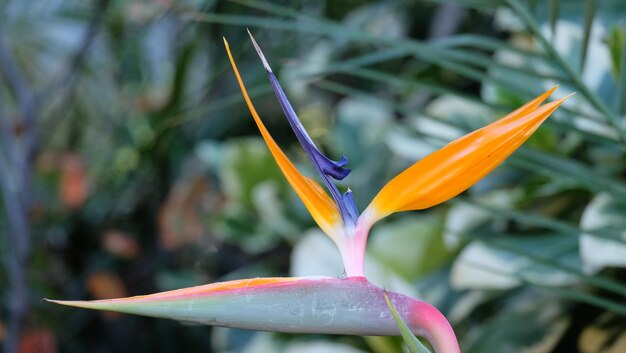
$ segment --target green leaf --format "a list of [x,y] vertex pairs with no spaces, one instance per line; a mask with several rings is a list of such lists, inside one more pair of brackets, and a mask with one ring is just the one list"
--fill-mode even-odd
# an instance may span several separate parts
[[626,114],[626,27],[615,26],[609,30],[607,38],[607,44],[609,48],[613,66],[613,70],[616,80],[618,88],[617,91],[616,108],[617,114],[623,115]]
[[558,20],[559,12],[560,0],[550,0],[549,14],[549,18],[552,37],[553,41],[556,37],[556,24]]
[[[580,225],[583,230],[600,231],[607,234],[613,234],[618,238],[626,240],[626,218],[623,217],[626,212],[626,204],[623,197],[619,197],[611,193],[600,193],[587,205],[581,217]],[[626,245],[622,243],[617,243],[611,240],[595,237],[588,234],[583,234],[580,239],[581,255],[583,261],[589,271],[594,273],[605,267],[626,267]]]
[[[594,191],[599,191],[603,190],[617,193],[626,196],[626,189],[618,181],[579,162],[522,147],[516,154],[511,157],[511,163],[517,166],[534,171],[538,170],[547,175],[574,181],[578,185]],[[423,87],[419,81],[413,81],[392,76],[378,71],[368,70],[358,70],[357,73],[367,73],[366,77],[402,87],[410,85],[421,88]],[[363,92],[334,83],[323,82],[320,86],[326,89],[353,96],[366,97],[370,100],[386,101],[384,99],[367,94]],[[420,112],[400,104],[391,102],[386,103],[403,114],[412,115]],[[441,123],[466,130],[465,127],[448,122],[444,122],[440,119],[431,118]],[[438,93],[439,85],[426,90]],[[435,147],[441,148],[447,140],[440,139],[441,143]],[[451,92],[451,94],[465,98],[461,93]],[[564,131],[573,131],[569,127],[563,126]],[[426,116],[419,118],[423,121],[431,117]],[[557,124],[557,121],[550,121],[549,124]],[[440,138],[440,136],[429,136],[428,137]],[[479,124],[471,127],[478,128]],[[477,101],[475,98],[470,101]]]
[[626,132],[621,124],[619,116],[612,110],[608,107],[606,103],[600,99],[596,92],[592,91],[583,81],[581,75],[559,54],[557,50],[545,37],[542,33],[538,24],[532,16],[518,0],[505,0],[511,9],[525,24],[529,31],[541,46],[547,55],[557,62],[566,75],[568,76],[576,88],[596,109],[604,115],[607,121],[611,123],[616,130],[620,132],[620,138],[621,142],[626,142]]
[[[525,86],[501,77],[491,77],[479,69],[460,60],[462,53],[449,51],[431,44],[420,41],[407,39],[393,39],[376,36],[369,33],[360,28],[353,28],[341,23],[308,15],[293,9],[273,4],[264,1],[246,0],[240,2],[247,6],[270,12],[280,16],[287,16],[295,19],[286,21],[278,18],[261,18],[249,16],[234,16],[214,14],[190,14],[189,18],[193,20],[217,23],[251,26],[255,26],[285,30],[295,30],[300,32],[328,36],[341,40],[349,40],[358,43],[363,43],[409,49],[415,57],[477,81],[487,80],[529,95],[536,92],[528,92]],[[626,133],[619,122],[619,117],[583,82],[579,73],[565,60],[542,34],[538,24],[525,7],[517,0],[504,0],[527,26],[530,32],[537,40],[546,52],[546,56],[555,62],[577,90],[600,112],[604,115],[604,119],[611,124],[619,132],[622,141],[626,140]]]
[[505,50],[517,54],[526,59],[541,60],[543,64],[549,65],[552,68],[558,68],[558,65],[541,53],[527,50],[513,44],[497,39],[481,35],[471,34],[461,34],[453,36],[447,37],[440,39],[433,43],[433,45],[443,47],[468,47],[480,50],[490,50],[494,51],[499,50]]
[[595,15],[596,9],[596,0],[586,0],[585,6],[584,17],[584,33],[581,50],[580,57],[580,66],[581,72],[584,70],[586,57],[587,53],[593,21]]
[[[579,279],[573,272],[581,267],[577,254],[577,239],[566,235],[556,235],[504,237],[500,234],[494,234],[489,237],[484,237],[484,241],[474,241],[466,246],[453,265],[451,279],[453,286],[460,289],[509,289],[520,285],[527,281],[534,283],[549,283],[555,286],[565,286],[578,283]],[[544,264],[538,260],[550,259],[551,264]],[[492,268],[498,269],[498,273],[491,271]]]
[[220,178],[224,186],[224,189],[229,199],[250,208],[253,204],[253,194],[254,188],[262,182],[271,181],[277,184],[280,188],[280,192],[284,193],[286,190],[282,175],[279,169],[275,167],[275,163],[270,153],[261,140],[257,138],[243,138],[232,140],[226,144],[224,153],[226,157],[222,166]]
[[[355,76],[373,80],[382,84],[392,84],[401,88],[409,90],[424,90],[431,93],[438,94],[447,94],[493,109],[504,112],[514,107],[505,107],[484,102],[477,97],[425,80],[415,79],[411,80],[405,79],[389,74],[384,73],[380,71],[358,69],[350,71],[350,74]],[[320,88],[343,95],[347,95],[371,101],[376,101],[386,105],[398,112],[411,117],[417,113],[423,113],[408,105],[393,101],[388,98],[383,98],[371,94],[365,91],[346,86],[335,82],[327,81],[323,81],[316,84]],[[547,123],[559,128],[559,132],[570,133],[575,132],[579,134],[590,141],[601,143],[619,148],[614,137],[605,135],[598,132],[596,128],[592,129],[580,128],[571,122],[552,120]],[[598,126],[602,125],[602,131],[612,131],[609,127],[594,121]],[[581,114],[567,109],[565,106],[560,109],[573,114]],[[580,119],[586,119],[581,115]],[[467,124],[463,124],[465,130]],[[475,126],[476,129],[481,126]],[[483,120],[483,124],[487,122]]]
[[386,292],[385,291],[384,295],[387,305],[393,316],[397,326],[408,348],[411,353],[430,353],[430,351],[413,335],[411,331],[408,327],[404,322],[391,302]]
[[466,340],[464,353],[481,353],[485,352],[514,353],[524,352],[529,353],[542,353],[553,352],[558,343],[570,325],[570,321],[558,297],[547,293],[539,293],[528,291],[523,291],[513,296],[513,300],[502,302],[498,310],[471,328]]
[[[538,267],[544,264],[566,270],[570,273],[579,272],[567,265],[559,264],[548,259],[535,256],[527,250],[519,251],[513,246],[505,246],[506,251],[498,250],[498,254],[480,244],[483,248],[476,248],[468,250],[474,254],[461,256],[457,260],[460,266],[465,266],[466,273],[460,273],[458,269],[456,276],[470,276],[481,280],[483,284],[488,284],[487,288],[497,288],[501,289],[512,288],[519,285],[530,285],[548,292],[554,293],[567,299],[592,305],[615,312],[620,315],[626,315],[626,306],[619,302],[594,293],[588,293],[575,287],[560,287],[552,283],[554,278],[545,277],[537,271]],[[603,283],[602,287],[617,287],[622,285],[609,279],[580,274],[579,278],[596,285]],[[515,266],[524,269],[528,268],[530,271],[515,269],[510,268],[509,262],[515,262]],[[522,256],[527,259],[532,259],[531,262],[517,256]],[[498,242],[496,249],[500,246],[502,242]],[[518,264],[520,260],[527,264]],[[472,281],[471,286],[476,286]],[[490,240],[491,244],[497,244]],[[537,264],[533,264],[536,260]]]
[[449,261],[450,254],[445,249],[442,238],[441,219],[438,214],[429,214],[427,215],[413,215],[409,218],[399,220],[389,224],[382,224],[373,231],[369,247],[369,253],[389,267],[408,279],[416,279],[439,268]]
[[614,74],[616,78],[619,77],[622,57],[624,52],[623,49],[626,44],[626,29],[615,24],[609,31],[607,35],[607,43],[610,53],[613,69]]
[[523,68],[509,68],[502,64],[492,61],[489,57],[473,51],[469,56],[466,50],[458,50],[447,49],[443,46],[431,45],[423,41],[404,39],[394,39],[373,35],[348,25],[325,19],[316,18],[292,9],[272,4],[263,1],[247,0],[241,2],[247,6],[260,9],[281,16],[287,16],[297,19],[297,22],[284,21],[279,19],[266,19],[260,20],[256,18],[243,16],[224,16],[203,14],[195,16],[197,20],[210,22],[253,25],[279,29],[286,29],[290,27],[299,31],[329,36],[339,39],[348,39],[358,42],[364,42],[377,45],[384,45],[407,50],[416,58],[441,67],[477,81],[492,80],[519,91],[525,91],[530,95],[534,93],[527,90],[525,85],[516,84],[516,82],[499,77],[490,77],[484,74],[483,70],[475,67],[478,66],[483,68],[492,65],[501,66],[513,71],[525,70],[528,75],[549,78],[545,75]]
[[367,344],[372,353],[380,353],[399,352],[403,349],[402,345],[402,341],[399,337],[381,336],[364,336],[363,338]]
[[502,0],[429,0],[436,3],[454,3],[465,7],[486,10],[491,10],[501,4]]
[[[244,101],[240,93],[237,92],[216,100],[211,100],[208,104],[190,108],[183,109],[157,123],[154,129],[156,135],[162,134],[166,131],[187,123],[196,120],[206,117],[208,114],[216,111],[223,110],[242,105]],[[271,92],[271,86],[264,84],[265,85],[255,86],[249,89],[248,92],[251,98],[259,97]],[[219,125],[219,123],[214,124]]]
[[622,40],[622,51],[620,69],[619,88],[617,92],[618,93],[617,106],[617,113],[621,115],[626,114],[626,40]]
[[530,0],[529,3],[529,7],[530,11],[532,14],[536,14],[537,8],[537,0]]
[[[362,78],[388,85],[389,84],[408,90],[413,90],[422,89],[435,94],[451,94],[455,96],[473,101],[501,111],[507,111],[511,107],[504,107],[483,102],[478,98],[450,88],[443,85],[418,78],[412,79],[405,78],[378,70],[366,69],[353,69],[345,73],[357,77]],[[502,87],[507,87],[521,95],[525,96],[529,98],[538,95],[540,92],[531,91],[527,89],[517,90],[511,83],[489,75],[481,73],[480,77],[470,77],[493,83]],[[611,144],[611,139],[594,132],[590,131],[584,131],[574,124],[560,121],[558,122],[551,119],[548,123],[562,125],[565,131],[577,131],[589,135],[593,133],[593,138],[600,138]],[[609,125],[579,111],[575,111],[567,107],[562,106],[559,110],[572,114],[579,115],[580,117],[589,120],[593,119],[593,123],[600,124],[603,128]],[[407,114],[414,114],[414,111],[403,109],[403,112]]]

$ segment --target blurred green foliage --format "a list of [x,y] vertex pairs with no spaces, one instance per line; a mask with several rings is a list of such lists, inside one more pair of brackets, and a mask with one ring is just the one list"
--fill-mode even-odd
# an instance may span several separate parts
[[[311,135],[331,157],[349,156],[354,173],[340,186],[353,188],[358,207],[362,210],[385,182],[415,161],[462,134],[497,118],[554,84],[561,84],[556,96],[577,92],[508,162],[456,200],[430,210],[396,215],[373,228],[365,271],[374,283],[428,300],[443,310],[453,323],[464,352],[620,352],[625,350],[626,226],[624,222],[626,114],[626,5],[622,0],[592,1],[457,0],[441,1],[209,1],[24,0],[0,2],[0,36],[28,90],[36,97],[36,125],[24,125],[24,110],[3,55],[0,96],[2,182],[20,179],[14,160],[24,141],[24,128],[36,138],[36,149],[29,163],[34,178],[19,191],[30,190],[32,200],[23,211],[32,227],[26,277],[30,307],[22,332],[20,352],[329,352],[401,352],[401,338],[310,336],[274,334],[182,325],[172,321],[110,315],[42,304],[41,298],[91,299],[147,293],[235,278],[316,274],[341,275],[339,253],[320,232],[271,159],[242,100],[220,39],[227,37],[255,103],[272,134],[305,174],[313,175],[280,110],[245,32],[247,26],[254,32]],[[0,340],[7,338],[12,278],[7,270],[0,273]],[[12,251],[10,204],[4,198],[0,218],[0,249],[7,265]]]

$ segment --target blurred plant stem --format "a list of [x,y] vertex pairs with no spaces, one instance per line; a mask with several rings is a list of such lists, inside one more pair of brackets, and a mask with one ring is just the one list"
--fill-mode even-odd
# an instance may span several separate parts
[[9,307],[8,330],[4,343],[4,351],[8,353],[16,352],[18,348],[21,330],[27,315],[29,304],[25,270],[30,247],[30,234],[31,230],[28,217],[31,202],[30,183],[32,176],[31,162],[35,151],[36,141],[34,126],[37,115],[37,103],[35,97],[14,60],[13,56],[4,37],[0,35],[0,70],[8,90],[14,96],[19,112],[19,118],[14,120],[9,117],[7,112],[3,110],[1,115],[3,140],[2,169],[0,177],[4,207],[7,215],[9,227],[7,234],[5,259],[9,284]]
[[428,29],[428,39],[433,41],[450,36],[458,31],[466,14],[466,10],[461,6],[454,4],[443,4],[438,7],[433,16],[433,20]]
[[94,5],[94,15],[87,27],[84,35],[75,52],[59,79],[38,93],[34,91],[14,57],[11,46],[7,39],[6,31],[0,33],[0,76],[6,92],[12,95],[17,111],[14,118],[7,108],[9,99],[4,98],[0,109],[0,132],[2,141],[0,155],[0,187],[2,194],[2,200],[8,221],[8,227],[4,260],[6,264],[8,281],[8,307],[7,332],[4,342],[4,353],[13,353],[19,350],[21,334],[29,313],[29,292],[26,272],[31,245],[31,231],[30,216],[33,198],[32,192],[33,162],[38,147],[38,130],[36,125],[42,104],[49,101],[53,93],[62,97],[72,89],[75,77],[101,24],[104,11],[108,4],[109,0],[97,0]]

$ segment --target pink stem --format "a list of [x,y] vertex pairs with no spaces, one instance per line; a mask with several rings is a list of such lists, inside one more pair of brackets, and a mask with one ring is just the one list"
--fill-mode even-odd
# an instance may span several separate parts
[[437,353],[460,353],[459,345],[455,334],[449,322],[441,312],[433,306],[423,301],[415,300],[412,304],[410,308],[409,320],[414,334],[425,337],[431,344]]
[[357,225],[355,229],[345,229],[346,234],[341,240],[339,247],[343,262],[346,276],[349,277],[365,277],[364,268],[364,262],[368,235],[373,223],[364,213],[358,220]]

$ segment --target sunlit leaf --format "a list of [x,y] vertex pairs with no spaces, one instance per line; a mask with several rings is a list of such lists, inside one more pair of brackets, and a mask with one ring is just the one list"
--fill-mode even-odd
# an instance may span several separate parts
[[573,274],[555,267],[540,263],[525,254],[531,254],[577,268],[581,267],[576,251],[576,241],[574,237],[563,235],[564,236],[508,237],[490,241],[474,241],[465,247],[453,265],[451,280],[454,287],[461,289],[507,289],[516,287],[526,282],[563,286],[570,285],[578,282],[577,276]]
[[601,315],[590,325],[584,328],[579,337],[578,344],[581,353],[618,353],[626,350],[626,335],[620,328],[620,319],[608,311]]
[[626,245],[622,242],[618,242],[610,238],[620,239],[626,242],[626,218],[623,217],[626,211],[626,205],[621,198],[617,198],[607,193],[601,193],[596,196],[587,206],[581,217],[580,225],[583,230],[599,232],[607,235],[609,238],[601,238],[593,236],[589,234],[583,234],[580,238],[580,249],[581,257],[588,271],[595,273],[605,267],[626,267]]

